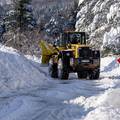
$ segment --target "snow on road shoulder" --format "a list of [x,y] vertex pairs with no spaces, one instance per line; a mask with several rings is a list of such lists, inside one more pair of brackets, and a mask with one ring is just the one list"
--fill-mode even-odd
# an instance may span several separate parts
[[[92,110],[85,116],[83,120],[119,120],[120,118],[120,100],[119,102],[120,94],[120,88],[116,89],[111,89],[107,90],[104,94],[99,97],[98,96],[98,100],[94,102],[97,106],[92,109],[94,110]],[[101,101],[102,99],[102,102],[100,102],[99,101]],[[99,102],[100,103],[98,104],[95,103],[98,103]],[[91,102],[93,102],[92,100]]]
[[113,57],[108,57],[102,58],[101,63],[101,76],[104,77],[120,77],[120,64],[117,62],[118,56],[111,56]]
[[4,46],[0,46],[0,95],[2,94],[6,94],[3,92],[9,92],[9,90],[18,90],[22,88],[31,88],[35,86],[40,86],[46,83],[46,79],[47,79],[44,73],[41,73],[40,69],[38,69],[34,66],[35,62],[31,63],[32,62],[25,57],[17,52],[15,49],[6,47]]
[[[120,96],[120,66],[117,62],[117,60],[118,56],[114,56],[110,57],[102,58],[101,63],[101,75],[102,79],[99,81],[96,82],[100,85],[97,87],[101,88],[105,88],[106,90],[102,93],[101,94],[96,96],[97,97],[93,96],[90,98],[88,98],[85,100],[87,104],[87,108],[90,109],[91,107],[92,111],[91,109],[86,116],[84,116],[83,120],[119,120],[120,118],[120,100],[119,102]],[[84,104],[85,109],[86,108],[86,104]],[[88,101],[90,102],[87,102]]]
[[84,108],[84,112],[87,113],[79,120],[120,120],[120,85],[120,66],[117,62],[117,57],[113,56],[114,57],[110,57],[102,58],[101,63],[101,78],[102,79],[94,81],[96,82],[96,86],[98,89],[99,90],[100,88],[105,89],[99,93],[101,94],[94,95],[89,97],[82,96],[78,96],[77,98],[69,100],[70,101],[64,101],[65,104],[71,104],[79,106]]

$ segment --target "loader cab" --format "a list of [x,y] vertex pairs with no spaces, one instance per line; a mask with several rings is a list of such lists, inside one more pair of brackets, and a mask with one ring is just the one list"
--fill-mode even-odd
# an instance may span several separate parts
[[87,36],[85,32],[65,32],[61,34],[59,41],[57,41],[57,45],[61,47],[64,47],[68,45],[69,44],[86,44],[86,40],[88,39],[88,34]]

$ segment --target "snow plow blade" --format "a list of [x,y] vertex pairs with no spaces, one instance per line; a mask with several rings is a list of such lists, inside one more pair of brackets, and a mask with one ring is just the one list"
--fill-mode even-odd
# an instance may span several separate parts
[[50,59],[53,54],[57,53],[57,51],[54,46],[53,48],[53,45],[49,44],[45,41],[41,40],[40,43],[40,45],[42,57],[41,63],[44,64],[48,64]]

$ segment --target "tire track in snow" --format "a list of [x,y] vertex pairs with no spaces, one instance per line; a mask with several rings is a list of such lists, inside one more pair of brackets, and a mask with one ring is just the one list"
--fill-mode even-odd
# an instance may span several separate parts
[[[43,106],[32,112],[34,113],[33,116],[29,117],[29,120],[63,120],[71,120],[80,118],[85,114],[82,106],[80,107],[76,105],[69,104],[65,104],[64,101],[64,100],[68,100],[76,98],[83,95],[88,97],[93,95],[101,92],[101,89],[98,89],[97,93],[95,91],[97,90],[95,84],[96,84],[95,81],[85,81],[81,80],[79,81],[75,80],[69,84],[63,84],[63,85],[58,83],[57,85],[57,89],[56,87],[51,88],[51,89],[39,91],[40,93],[39,97],[35,97],[36,100],[38,100],[38,101],[34,101],[32,102],[36,102],[37,106]],[[39,101],[39,99],[43,100],[41,101]],[[64,95],[64,96],[62,95],[63,93]],[[35,95],[35,90],[34,93]]]
[[[94,81],[88,80],[79,80],[61,81],[54,81],[54,84],[51,85],[47,87],[47,89],[38,88],[30,91],[27,91],[27,89],[19,93],[18,91],[16,94],[18,96],[10,96],[14,98],[18,97],[23,96],[23,98],[27,98],[29,101],[28,105],[29,105],[31,109],[29,109],[26,111],[25,112],[21,111],[23,113],[23,117],[18,116],[16,120],[39,120],[80,120],[82,116],[86,115],[89,111],[85,111],[83,106],[81,105],[73,104],[68,102],[67,104],[63,101],[69,101],[73,99],[73,100],[77,98],[82,96],[86,98],[97,95],[104,92],[107,89],[105,88],[98,87],[102,84],[100,81],[104,80],[102,79],[98,80],[92,80]],[[4,118],[6,119],[0,119],[3,120],[7,120],[9,119]],[[13,120],[14,116],[12,119],[9,120],[12,120]],[[20,114],[19,112],[18,114]]]
[[[47,120],[66,120],[81,119],[82,116],[87,114],[89,112],[85,112],[84,108],[82,106],[80,107],[76,106],[78,105],[66,104],[68,105],[63,104],[63,102],[64,100],[58,98],[53,94],[54,95],[49,95],[45,98],[43,99],[46,99],[46,107],[41,109],[43,110],[41,111],[36,111],[38,112],[36,116],[31,120],[40,120],[38,119]],[[71,98],[67,97],[69,98],[68,100],[73,98],[74,99],[81,96],[85,96],[89,97],[92,96],[100,94],[102,91],[102,93],[106,90],[110,88],[105,89],[107,88],[99,88],[99,85],[103,83],[99,82],[99,81],[103,80],[101,79],[102,80],[90,81],[89,80],[85,81],[82,80],[78,81],[76,80],[71,82],[71,81],[69,82],[68,80],[68,85],[66,80],[65,83],[59,82],[57,86],[62,88],[55,90],[54,91],[60,91],[59,92],[63,91],[61,90],[65,86],[68,87],[68,90],[64,89],[65,92],[68,92],[68,96],[71,96]],[[70,85],[71,86],[72,84],[75,89],[71,89]],[[53,97],[53,99],[48,99],[51,97]],[[63,87],[60,87],[63,85],[61,84],[65,85]],[[53,91],[52,89],[52,91],[48,91],[48,93]],[[81,94],[81,90],[83,94],[83,95]],[[70,91],[70,92],[67,91],[71,90]],[[79,86],[78,84],[79,82]],[[80,93],[78,93],[79,91]],[[54,100],[54,104],[53,102]],[[66,97],[65,98],[66,100]]]

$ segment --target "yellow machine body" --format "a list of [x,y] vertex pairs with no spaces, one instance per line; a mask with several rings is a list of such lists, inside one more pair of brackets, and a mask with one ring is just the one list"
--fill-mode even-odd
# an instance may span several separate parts
[[47,41],[41,40],[40,43],[41,52],[42,58],[42,64],[48,64],[50,59],[52,55],[58,55],[60,51],[66,50],[70,51],[74,51],[73,52],[75,58],[79,58],[79,54],[78,49],[80,48],[87,47],[91,47],[87,45],[75,44],[73,44],[69,45],[68,43],[67,47],[63,47],[55,46],[50,43],[45,42]]
[[42,60],[41,59],[42,64],[48,64],[49,66],[49,73],[51,77],[56,78],[59,76],[60,79],[68,79],[68,76],[70,72],[77,72],[78,74],[78,78],[80,78],[87,77],[89,74],[90,79],[95,79],[99,78],[100,68],[100,51],[98,50],[93,50],[90,46],[86,44],[87,37],[85,32],[65,32],[64,34],[63,32],[60,38],[60,39],[53,44],[46,42],[48,41],[41,40],[40,42],[40,46],[41,50]]

